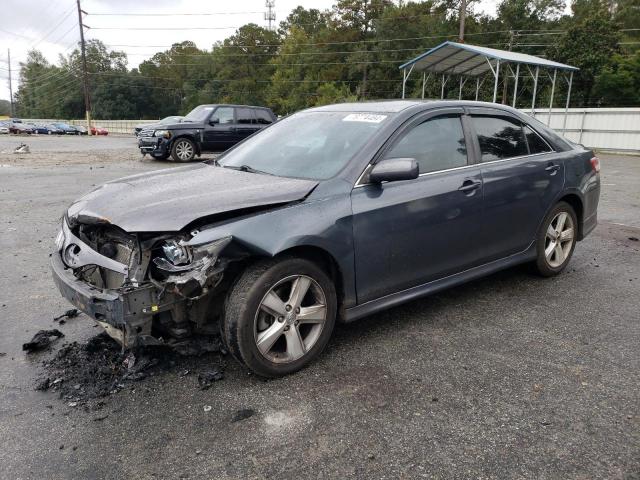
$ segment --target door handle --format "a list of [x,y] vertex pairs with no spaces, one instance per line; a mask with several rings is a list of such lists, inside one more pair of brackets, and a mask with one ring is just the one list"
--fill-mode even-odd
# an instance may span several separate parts
[[460,186],[458,190],[464,192],[465,194],[469,194],[480,188],[482,182],[477,180],[467,179],[463,182],[462,186]]
[[550,163],[545,169],[545,171],[549,172],[552,176],[553,175],[560,169],[560,165]]

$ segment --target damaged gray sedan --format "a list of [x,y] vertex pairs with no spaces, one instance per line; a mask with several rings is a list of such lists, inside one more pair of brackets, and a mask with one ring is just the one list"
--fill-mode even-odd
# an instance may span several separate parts
[[219,332],[234,358],[261,376],[274,377],[297,371],[320,354],[328,342],[336,321],[349,321],[519,263],[531,262],[542,276],[557,275],[567,266],[576,244],[596,226],[600,181],[598,160],[588,149],[568,143],[534,119],[506,106],[473,102],[391,102],[334,105],[304,111],[279,121],[210,162],[133,176],[104,184],[73,203],[65,213],[52,258],[53,278],[64,297],[91,317],[124,346],[179,342],[194,335]]

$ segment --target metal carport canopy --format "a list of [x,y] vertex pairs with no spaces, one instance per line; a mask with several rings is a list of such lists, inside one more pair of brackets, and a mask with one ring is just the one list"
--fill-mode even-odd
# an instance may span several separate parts
[[400,66],[403,70],[412,66],[418,71],[427,71],[435,73],[443,73],[447,74],[477,76],[492,70],[491,61],[500,61],[519,64],[525,64],[559,70],[574,71],[580,70],[572,66],[530,55],[521,53],[446,41]]
[[466,80],[470,77],[476,77],[475,100],[478,100],[480,87],[484,81],[480,76],[490,71],[494,76],[493,102],[496,103],[501,64],[503,68],[503,77],[511,76],[515,79],[513,93],[513,105],[515,109],[518,92],[518,83],[520,76],[520,67],[524,65],[533,80],[533,91],[531,107],[531,111],[535,111],[535,105],[540,67],[554,72],[552,76],[548,71],[547,74],[552,83],[551,90],[548,121],[550,123],[552,109],[558,71],[560,70],[568,85],[563,128],[566,124],[567,111],[569,106],[573,74],[579,68],[527,54],[447,41],[403,64],[399,67],[403,72],[402,98],[405,98],[406,82],[414,69],[423,72],[422,85],[422,98],[425,98],[425,88],[427,80],[433,74],[442,76],[441,98],[444,98],[445,87],[451,75],[460,76],[459,93],[460,100]]

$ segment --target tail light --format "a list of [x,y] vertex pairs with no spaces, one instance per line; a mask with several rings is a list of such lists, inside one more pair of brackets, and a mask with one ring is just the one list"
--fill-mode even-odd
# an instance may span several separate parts
[[592,169],[595,173],[599,173],[600,171],[600,162],[598,158],[594,156],[590,161]]

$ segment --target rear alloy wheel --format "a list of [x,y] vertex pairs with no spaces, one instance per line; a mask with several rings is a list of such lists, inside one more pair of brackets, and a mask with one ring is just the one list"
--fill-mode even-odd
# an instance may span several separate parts
[[172,149],[171,155],[174,160],[178,162],[188,162],[192,161],[196,154],[196,150],[195,145],[192,141],[186,138],[180,138],[174,142]]
[[325,347],[330,337],[335,323],[336,309],[336,298],[335,287],[324,271],[308,260],[296,258],[286,258],[279,260],[266,260],[249,267],[242,275],[229,294],[225,310],[223,330],[225,341],[234,357],[257,374],[267,377],[282,376],[300,369],[317,357]]
[[537,271],[544,276],[551,276],[559,274],[567,265],[573,253],[577,239],[577,219],[573,208],[568,204],[564,202],[559,202],[549,213],[543,223],[537,239],[537,253],[538,257],[536,263]]

